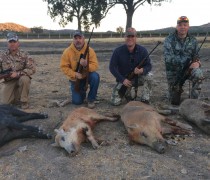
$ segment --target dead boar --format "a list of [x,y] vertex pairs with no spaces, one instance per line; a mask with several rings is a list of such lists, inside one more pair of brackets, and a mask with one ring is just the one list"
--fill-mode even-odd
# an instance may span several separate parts
[[109,117],[109,116],[100,115],[93,110],[85,107],[81,107],[72,111],[68,116],[59,129],[55,129],[56,134],[55,139],[55,143],[51,145],[64,148],[69,154],[73,156],[75,155],[79,152],[80,146],[81,143],[86,141],[86,139],[90,141],[94,149],[98,148],[100,146],[99,145],[93,134],[93,127],[94,129],[96,123],[103,120],[111,121],[115,121],[119,119],[119,116],[115,115]]
[[127,104],[126,104],[122,110],[121,119],[123,122],[128,133],[130,141],[146,145],[157,151],[159,153],[164,153],[167,146],[167,141],[165,140],[163,136],[167,134],[188,134],[192,133],[191,126],[182,123],[177,121],[175,121],[164,116],[159,114],[153,107],[144,103],[137,101],[131,101]]
[[35,119],[44,119],[48,117],[48,115],[47,114],[35,113],[28,113],[18,109],[10,105],[0,105],[0,146],[2,146],[8,142],[14,140],[14,139],[27,138],[38,138],[47,139],[51,138],[51,135],[43,132],[43,130],[38,127],[31,126],[22,124],[22,122]]
[[200,100],[196,99],[185,99],[181,104],[179,108],[179,112],[182,117],[188,121],[194,124],[198,127],[204,132],[207,134],[210,134],[210,104],[208,104]]

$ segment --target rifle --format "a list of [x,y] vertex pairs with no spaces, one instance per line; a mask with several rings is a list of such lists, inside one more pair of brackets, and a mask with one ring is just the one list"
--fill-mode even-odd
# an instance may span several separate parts
[[[161,43],[159,40],[156,45],[144,59],[126,76],[126,79],[131,80],[135,77],[134,70],[137,66],[138,69],[142,68],[142,67],[146,60],[153,52]],[[124,97],[128,87],[124,85],[122,85],[118,92],[119,96],[122,98]]]
[[186,61],[184,66],[180,74],[178,74],[176,79],[172,87],[172,98],[171,103],[175,105],[179,105],[180,104],[181,96],[182,91],[183,93],[182,87],[186,79],[190,76],[192,69],[190,69],[191,64],[197,61],[198,61],[198,54],[201,48],[206,40],[208,34],[207,33],[205,37],[204,38],[204,39],[201,44],[197,51],[193,56],[192,58],[188,58]]
[[[83,67],[80,63],[80,61],[83,57],[84,60],[89,52],[89,46],[90,40],[92,36],[94,28],[94,26],[88,40],[86,49],[85,50],[84,54],[81,53],[80,58],[77,64],[76,71],[76,72],[81,73],[83,69]],[[80,79],[76,79],[75,83],[75,87],[74,87],[76,92],[80,92]],[[87,68],[87,72],[86,79],[87,77],[89,72],[88,71],[89,71],[89,67],[88,67]],[[88,66],[89,66],[89,58],[88,60],[87,65]],[[87,91],[87,86],[86,89]]]
[[0,80],[6,78],[10,77],[12,70],[12,68],[11,68],[4,70],[0,72]]

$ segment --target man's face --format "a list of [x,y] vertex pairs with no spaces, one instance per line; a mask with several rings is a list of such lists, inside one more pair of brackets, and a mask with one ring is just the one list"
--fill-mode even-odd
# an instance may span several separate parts
[[17,51],[19,47],[19,42],[14,40],[12,40],[8,42],[8,49],[12,52]]
[[85,41],[85,40],[84,36],[80,36],[78,35],[74,37],[73,40],[74,46],[77,47],[75,48],[79,50],[83,48]]
[[187,35],[187,33],[189,29],[189,23],[187,22],[180,22],[182,23],[178,23],[176,28],[178,33],[178,35],[183,36]]
[[125,40],[128,47],[134,47],[135,46],[137,37],[133,35],[129,35],[125,37]]

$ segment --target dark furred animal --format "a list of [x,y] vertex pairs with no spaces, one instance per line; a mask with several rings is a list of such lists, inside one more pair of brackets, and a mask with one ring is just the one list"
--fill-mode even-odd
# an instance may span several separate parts
[[93,129],[98,122],[104,120],[111,121],[115,121],[119,119],[119,116],[112,115],[108,116],[101,115],[91,109],[83,107],[81,107],[72,111],[68,116],[59,129],[55,129],[56,134],[55,139],[55,143],[51,145],[64,148],[69,154],[69,155],[73,156],[77,154],[78,153],[80,148],[80,144],[85,141],[88,140],[90,141],[94,149],[98,148],[100,146],[99,145],[93,134]]
[[8,142],[14,140],[14,139],[27,138],[37,138],[48,139],[52,137],[48,134],[44,133],[40,128],[32,126],[22,124],[22,122],[23,122],[34,119],[44,119],[48,117],[47,114],[35,113],[28,113],[20,110],[10,105],[0,105],[0,146],[2,146]]
[[185,99],[181,104],[179,108],[179,112],[181,116],[189,122],[193,123],[194,124],[201,129],[205,133],[210,135],[210,104],[208,104],[204,102],[197,99]]
[[122,111],[122,113],[121,118],[124,124],[129,136],[130,140],[131,141],[149,146],[155,150],[160,153],[164,153],[167,145],[167,141],[165,140],[163,136],[167,134],[188,134],[192,133],[191,128],[191,126],[170,119],[164,116],[159,114],[153,107],[144,103],[137,101],[131,101],[127,104],[126,104]]

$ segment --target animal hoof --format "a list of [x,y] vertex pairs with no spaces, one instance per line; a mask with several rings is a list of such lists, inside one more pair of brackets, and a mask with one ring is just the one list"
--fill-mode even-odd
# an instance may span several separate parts
[[47,134],[47,138],[50,139],[52,139],[52,135],[51,134]]
[[45,117],[43,118],[48,118],[48,114],[47,113],[43,113],[41,114]]
[[94,149],[98,149],[100,146],[98,144],[94,144],[93,147]]

